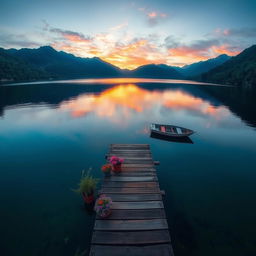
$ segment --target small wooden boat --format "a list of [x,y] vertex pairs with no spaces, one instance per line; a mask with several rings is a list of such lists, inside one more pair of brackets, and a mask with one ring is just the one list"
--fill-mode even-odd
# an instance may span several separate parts
[[177,126],[172,125],[156,124],[151,124],[150,127],[151,133],[153,133],[163,135],[169,137],[173,137],[178,138],[187,137],[193,134],[195,132],[189,129]]

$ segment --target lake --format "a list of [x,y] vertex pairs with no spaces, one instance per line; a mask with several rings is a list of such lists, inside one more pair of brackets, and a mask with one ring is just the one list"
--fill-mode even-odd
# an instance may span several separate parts
[[[112,79],[110,80],[78,80],[6,85],[0,85],[0,194],[1,208],[0,213],[1,225],[0,254],[7,256],[26,256],[30,255],[51,256],[56,255],[69,256],[88,249],[94,218],[94,214],[85,210],[81,196],[72,191],[78,184],[82,170],[92,169],[92,173],[97,177],[103,177],[100,168],[105,162],[104,158],[110,143],[150,143],[154,159],[161,163],[157,170],[160,186],[166,193],[164,200],[175,256],[214,256],[218,255],[247,256],[256,255],[256,185],[256,107],[255,94],[231,87],[208,85],[202,85],[192,82],[169,80]],[[189,128],[197,132],[191,138],[191,143],[180,143],[150,138],[149,125],[153,123],[168,123]]]

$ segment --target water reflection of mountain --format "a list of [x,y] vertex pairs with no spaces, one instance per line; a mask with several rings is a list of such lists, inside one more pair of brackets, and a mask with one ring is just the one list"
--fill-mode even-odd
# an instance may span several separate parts
[[[4,111],[6,107],[24,104],[46,104],[54,106],[58,106],[64,101],[75,99],[82,94],[99,95],[114,86],[112,85],[97,85],[64,83],[62,84],[41,84],[13,86],[0,86],[0,116],[4,115]],[[224,105],[228,107],[233,112],[243,120],[250,125],[256,126],[255,113],[256,110],[254,101],[255,97],[255,94],[240,90],[236,88],[192,85],[172,84],[158,84],[160,83],[145,84],[139,83],[139,88],[146,93],[151,93],[158,92],[158,100],[160,94],[167,90],[177,91],[179,90],[192,97],[209,103],[211,106],[216,107]],[[133,84],[134,88],[138,88],[137,86]]]
[[[0,113],[3,114],[5,107],[6,107],[24,104],[41,104],[43,103],[51,105],[58,105],[62,102],[76,97],[84,93],[89,94],[98,94],[109,88],[114,85],[98,85],[70,84],[64,83],[66,84],[38,84],[30,85],[8,86],[0,86]],[[218,106],[222,104],[216,100],[205,93],[199,88],[195,85],[178,85],[174,84],[170,85],[166,84],[139,84],[140,87],[146,90],[151,91],[162,91],[168,89],[178,90],[178,89],[188,93],[195,97],[201,98],[209,102],[212,106]]]
[[241,118],[244,122],[251,126],[256,127],[256,90],[245,89],[241,88],[234,87],[228,88],[230,87],[224,87],[220,89],[222,90],[218,90],[218,88],[212,87],[205,87],[204,90],[205,91],[210,95],[211,95],[218,100],[228,107],[230,110],[232,112],[237,116]]
[[83,93],[99,93],[112,85],[104,85],[92,86],[72,84],[35,84],[33,85],[6,86],[0,86],[0,116],[4,114],[4,109],[7,107],[24,104],[42,104],[42,103],[50,105],[58,105],[62,102],[69,99],[74,98]]

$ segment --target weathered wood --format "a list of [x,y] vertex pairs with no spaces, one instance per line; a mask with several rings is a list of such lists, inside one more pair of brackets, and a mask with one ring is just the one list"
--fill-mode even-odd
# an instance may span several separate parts
[[133,151],[145,151],[149,149],[145,147],[113,147],[112,146],[111,151],[122,151],[126,150]]
[[155,166],[152,164],[138,163],[125,163],[122,165],[122,169],[124,167],[132,168],[130,167],[137,168],[152,168]]
[[155,194],[118,194],[120,193],[116,194],[106,193],[106,195],[111,197],[113,201],[119,201],[124,202],[129,201],[133,202],[138,201],[157,201],[162,200],[162,198],[161,194],[153,193]]
[[157,230],[149,232],[147,231],[127,232],[116,232],[96,231],[94,232],[92,238],[92,244],[96,244],[121,245],[138,245],[155,244],[170,243],[170,236],[168,231],[166,230]]
[[106,159],[114,155],[124,158],[124,162],[122,165],[122,171],[118,174],[113,173],[111,177],[104,178],[102,188],[98,194],[105,194],[113,199],[112,212],[108,218],[104,219],[96,215],[96,219],[91,244],[90,256],[146,256],[173,256],[170,237],[160,189],[157,180],[156,171],[150,148],[148,144],[111,144],[109,153],[106,155]]
[[155,201],[151,202],[147,201],[148,202],[113,202],[112,207],[112,209],[117,209],[125,210],[132,209],[136,210],[141,209],[155,209],[164,208],[163,205],[164,204],[160,201]]
[[107,180],[122,182],[140,182],[155,181],[157,180],[156,176],[151,176],[147,177],[149,176],[139,177],[140,176],[132,177],[116,176],[112,176],[110,177],[105,179]]
[[142,164],[149,165],[153,164],[153,161],[141,160],[133,160],[125,159],[123,164]]
[[106,179],[102,185],[103,189],[105,187],[134,187],[132,188],[137,187],[146,187],[144,188],[153,187],[159,187],[158,183],[156,182],[122,182],[110,181],[106,181]]
[[114,148],[126,148],[124,149],[131,148],[133,149],[136,148],[134,149],[138,148],[149,149],[149,145],[147,144],[142,145],[144,144],[125,144],[127,145],[123,144],[112,144],[111,146],[112,150]]
[[94,230],[102,230],[109,231],[107,230],[118,231],[126,231],[147,230],[155,230],[168,229],[168,225],[166,219],[162,219],[142,220],[109,220],[105,219],[107,220],[97,220],[95,221]]
[[142,256],[172,256],[174,255],[170,244],[158,244],[160,245],[140,246],[111,246],[97,245],[93,245],[91,248],[90,256]]
[[[109,215],[108,220],[130,220],[149,219],[153,219],[166,218],[165,212],[164,209],[158,208],[154,209],[150,209],[132,210],[112,210],[112,212],[110,216]],[[101,217],[97,216],[96,215],[96,219],[102,219]]]
[[120,175],[124,177],[127,176],[139,176],[137,177],[144,176],[156,176],[156,172],[152,172],[138,171],[137,172],[133,171],[125,171],[123,169],[121,174],[115,174],[112,176],[120,176]]
[[130,146],[139,147],[144,147],[149,148],[149,144],[129,144],[131,143],[126,144],[122,143],[123,144],[110,144],[111,147],[132,147]]
[[109,154],[114,154],[114,155],[122,153],[125,154],[129,156],[131,154],[151,154],[149,150],[147,149],[135,149],[137,150],[133,149],[134,150],[130,149],[111,149],[109,152]]
[[[152,160],[152,156],[150,154],[142,153],[135,153],[129,154],[125,153],[121,154],[119,152],[118,156],[121,157],[125,157],[125,159],[136,159],[134,160],[141,159],[145,159]],[[110,154],[105,156],[107,156],[107,158],[109,158],[112,156],[115,156],[115,154]]]
[[131,167],[123,166],[122,164],[122,172],[134,171],[135,172],[156,172],[156,169],[155,168],[145,167]]
[[162,190],[160,191],[162,196],[165,196],[166,195],[165,190]]
[[106,188],[102,188],[99,192],[101,194],[109,193],[128,194],[145,194],[149,193],[150,194],[155,193],[159,193],[160,195],[160,189],[158,187],[152,188],[110,188],[104,187]]

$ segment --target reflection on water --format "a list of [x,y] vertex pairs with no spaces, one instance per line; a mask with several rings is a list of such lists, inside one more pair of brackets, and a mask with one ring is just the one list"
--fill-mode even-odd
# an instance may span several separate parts
[[[29,82],[16,83],[4,84],[7,85],[21,85],[38,84],[36,85],[52,83],[53,84],[66,84],[64,83],[71,84],[105,84],[103,85],[109,84],[113,85],[114,84],[120,84],[141,83],[148,83],[169,84],[187,84],[204,85],[225,86],[227,85],[224,85],[200,82],[187,80],[167,79],[163,79],[143,78],[104,78],[102,79],[85,79],[65,80],[60,80],[54,81],[48,82],[50,81]],[[226,86],[229,87],[231,86]]]
[[191,138],[189,137],[170,137],[159,134],[153,133],[151,133],[150,136],[152,138],[168,141],[170,142],[183,143],[193,144],[193,142]]
[[142,113],[148,111],[154,113],[161,108],[165,108],[174,111],[187,111],[197,113],[197,114],[213,116],[217,119],[222,119],[229,114],[225,106],[214,106],[210,103],[198,97],[193,96],[185,91],[179,90],[171,90],[171,89],[162,91],[156,90],[151,91],[141,88],[134,84],[121,85],[121,84],[106,90],[99,94],[85,94],[77,97],[77,98],[61,103],[60,109],[70,111],[73,117],[78,117],[85,116],[89,114],[93,114],[99,117],[106,117],[112,120],[119,120],[123,123],[123,119],[127,120],[131,118],[133,112]]
[[[248,93],[239,98],[240,92],[227,87],[212,87],[193,85],[144,83],[140,84],[127,80],[112,84],[87,84],[76,81],[57,82],[46,84],[30,84],[19,86],[0,86],[0,223],[1,228],[0,243],[0,254],[11,256],[21,255],[52,256],[58,255],[67,256],[74,255],[78,248],[86,249],[90,243],[94,217],[91,213],[85,210],[80,196],[72,192],[80,178],[82,170],[92,167],[95,177],[102,178],[100,167],[105,161],[104,157],[110,143],[137,143],[150,144],[155,159],[162,163],[157,169],[160,186],[166,193],[165,206],[175,253],[180,256],[255,255],[256,206],[254,196],[256,192],[255,184],[256,180],[255,167],[256,141],[255,130],[246,123],[256,126],[255,109],[255,97]],[[196,132],[191,138],[193,142],[175,143],[150,137],[149,125],[151,123],[167,123],[190,128]]]

